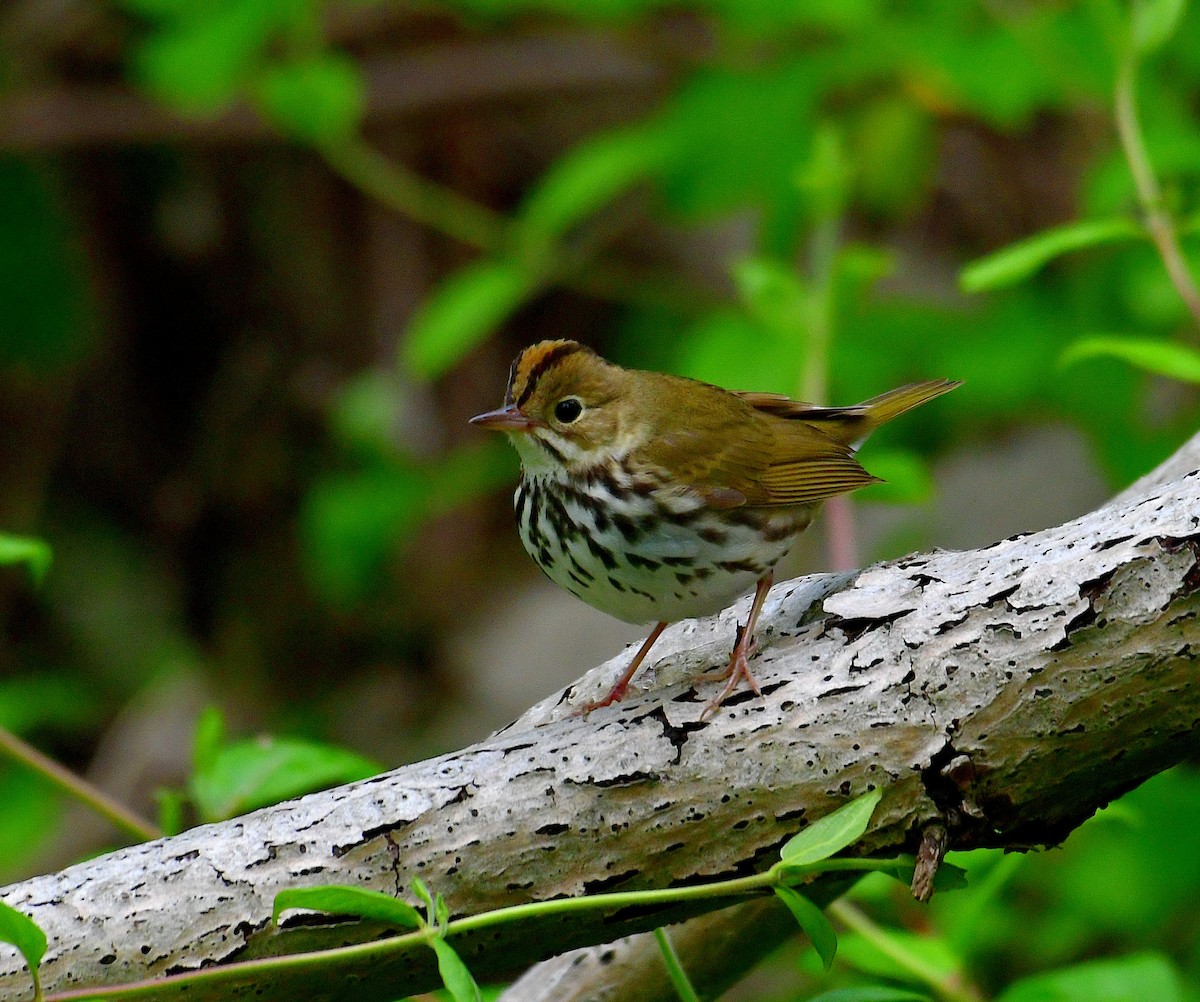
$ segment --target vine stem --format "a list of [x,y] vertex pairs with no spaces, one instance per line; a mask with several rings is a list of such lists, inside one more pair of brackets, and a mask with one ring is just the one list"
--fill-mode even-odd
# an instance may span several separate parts
[[860,934],[880,952],[895,962],[918,979],[945,1002],[980,1002],[980,996],[975,990],[962,984],[957,973],[946,974],[910,951],[876,923],[864,912],[853,904],[843,899],[839,899],[828,906],[826,910],[848,928]]
[[0,728],[0,752],[12,760],[29,768],[49,781],[62,792],[85,805],[105,818],[117,828],[140,842],[161,838],[161,831],[84,779],[61,765],[4,728]]
[[1136,81],[1137,57],[1131,45],[1119,64],[1114,96],[1115,123],[1123,152],[1132,176],[1139,203],[1145,215],[1146,227],[1158,251],[1170,279],[1196,323],[1200,327],[1200,293],[1190,272],[1180,246],[1174,221],[1163,204],[1162,191],[1149,158],[1136,108]]
[[700,1002],[700,998],[685,971],[681,961],[665,929],[661,927],[654,929],[654,935],[665,963],[671,982],[682,1002]]

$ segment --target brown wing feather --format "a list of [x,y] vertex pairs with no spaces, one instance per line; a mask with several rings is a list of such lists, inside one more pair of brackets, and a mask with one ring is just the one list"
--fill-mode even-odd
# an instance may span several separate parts
[[[716,507],[812,505],[877,481],[853,459],[853,448],[829,435],[823,427],[779,416],[781,411],[810,406],[769,394],[742,395],[689,382],[687,394],[671,393],[670,423],[664,417],[645,452],[647,464],[671,471],[673,481],[682,489],[692,489]],[[648,388],[671,391],[672,377],[660,377],[662,384],[648,383]],[[654,405],[653,414],[665,413],[660,405]]]

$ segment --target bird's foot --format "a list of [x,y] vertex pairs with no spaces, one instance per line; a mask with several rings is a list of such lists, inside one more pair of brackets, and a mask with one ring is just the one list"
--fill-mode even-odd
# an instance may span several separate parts
[[749,667],[748,661],[758,649],[758,645],[748,635],[746,628],[739,623],[736,641],[728,665],[718,672],[705,673],[697,676],[697,681],[716,681],[727,680],[725,685],[714,699],[706,705],[700,716],[701,721],[714,712],[737,688],[743,678],[751,690],[757,695],[761,696],[761,690]]

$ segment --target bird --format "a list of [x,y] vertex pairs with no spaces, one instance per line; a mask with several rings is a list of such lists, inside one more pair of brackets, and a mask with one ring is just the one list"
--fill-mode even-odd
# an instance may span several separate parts
[[583,705],[583,716],[621,700],[658,637],[671,622],[715,614],[752,589],[755,593],[745,625],[739,624],[728,666],[699,679],[726,683],[700,715],[713,713],[743,681],[758,695],[762,694],[748,664],[756,648],[752,637],[778,563],[827,499],[879,482],[854,458],[858,445],[880,425],[961,385],[944,378],[911,383],[852,406],[817,406],[774,393],[733,391],[678,375],[620,367],[574,340],[544,340],[522,350],[512,362],[503,406],[470,418],[474,426],[506,433],[520,458],[521,476],[513,501],[523,547],[550,579],[585,602],[621,620],[655,626],[606,696]]

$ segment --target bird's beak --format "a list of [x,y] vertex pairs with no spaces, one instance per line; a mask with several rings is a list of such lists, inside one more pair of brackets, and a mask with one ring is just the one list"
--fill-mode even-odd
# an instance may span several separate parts
[[522,413],[515,404],[508,404],[501,408],[472,417],[468,422],[487,429],[511,432],[529,432],[539,423]]

